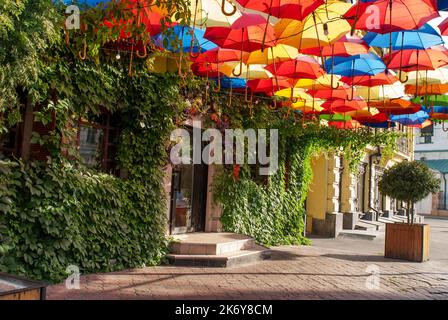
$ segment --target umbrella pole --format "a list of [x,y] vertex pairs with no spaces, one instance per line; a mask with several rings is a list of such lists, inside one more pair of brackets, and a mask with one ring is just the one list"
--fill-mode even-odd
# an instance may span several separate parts
[[[347,97],[347,100],[351,102],[352,101],[354,100],[354,86],[352,82],[351,89],[351,98]],[[355,61],[353,59],[352,64],[352,68],[351,77],[353,80],[354,74]]]
[[315,12],[313,12],[312,15],[315,28],[317,40],[318,40],[318,46],[319,46],[321,62],[323,70],[326,71],[325,65],[323,57],[323,49],[321,45],[319,34],[317,26],[317,22]]
[[[358,21],[359,17],[359,12],[360,2],[358,2],[356,10],[356,12],[354,20],[354,24],[353,24],[351,29],[351,33],[350,33],[352,37],[354,34],[356,29],[356,25]],[[352,4],[353,2],[353,0],[352,0]]]
[[[399,78],[400,82],[405,83],[409,80],[409,76],[405,76],[407,77],[404,79],[402,77],[402,73],[403,73],[402,69],[403,61],[403,56],[404,38],[404,31],[402,34],[401,48],[400,57],[400,63]],[[390,53],[390,56],[392,60],[392,53]]]
[[235,73],[235,68],[232,72],[232,74],[236,77],[238,77],[242,75],[243,56],[244,48],[244,40],[243,42],[244,32],[245,28],[242,28],[241,46],[240,66],[240,68],[239,73]]
[[237,12],[237,8],[234,4],[230,4],[234,7],[233,8],[231,12],[226,12],[225,8],[226,0],[222,0],[221,7],[222,13],[226,16],[232,16]]
[[195,4],[195,8],[193,24],[191,32],[190,52],[190,57],[193,58],[197,58],[200,54],[201,50],[200,49],[200,44],[198,41],[198,51],[197,53],[193,53],[193,51],[194,45],[197,40],[195,36],[196,25],[197,13],[199,2],[199,0],[196,0]]
[[265,47],[265,43],[268,29],[270,21],[271,15],[271,9],[273,4],[273,0],[271,0],[269,9],[270,7],[269,13],[267,19],[266,26],[263,37],[261,47],[261,52],[264,52]]

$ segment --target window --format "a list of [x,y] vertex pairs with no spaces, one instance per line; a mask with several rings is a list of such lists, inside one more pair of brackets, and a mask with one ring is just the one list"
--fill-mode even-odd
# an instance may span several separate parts
[[116,126],[116,118],[108,113],[106,113],[90,121],[80,120],[78,127],[78,137],[79,153],[82,160],[86,166],[100,170],[118,176],[120,175],[120,171],[117,159],[117,141],[119,132]]
[[420,143],[423,144],[428,144],[432,143],[432,138],[434,135],[434,125],[431,125],[422,129],[421,128]]

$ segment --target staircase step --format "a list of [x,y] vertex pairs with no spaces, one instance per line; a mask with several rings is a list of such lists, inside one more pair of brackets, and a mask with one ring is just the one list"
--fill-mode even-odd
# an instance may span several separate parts
[[380,221],[361,221],[364,222],[366,224],[374,227],[374,230],[378,231],[382,231],[385,230],[385,223]]
[[271,258],[271,251],[265,247],[256,245],[253,248],[240,250],[235,252],[230,252],[217,255],[196,255],[174,254],[167,255],[170,264],[177,266],[186,266],[190,267],[194,266],[199,267],[220,267],[222,268],[245,264],[252,263]]
[[355,230],[369,230],[374,231],[372,230],[377,230],[377,227],[375,225],[371,224],[370,225],[367,221],[363,221],[359,220],[356,224],[355,226]]
[[354,238],[368,240],[372,240],[376,239],[379,234],[377,232],[369,230],[343,230],[343,231],[339,233],[339,237]]
[[229,233],[195,233],[192,234],[177,236],[171,246],[170,250],[172,254],[179,255],[213,256],[236,252],[253,248],[255,247],[255,240],[247,236]]

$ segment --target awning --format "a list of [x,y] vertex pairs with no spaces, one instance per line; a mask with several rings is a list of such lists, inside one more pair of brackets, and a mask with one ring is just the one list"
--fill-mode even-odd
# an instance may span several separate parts
[[430,169],[437,171],[443,174],[448,173],[448,160],[424,160],[420,162],[422,162],[426,164]]

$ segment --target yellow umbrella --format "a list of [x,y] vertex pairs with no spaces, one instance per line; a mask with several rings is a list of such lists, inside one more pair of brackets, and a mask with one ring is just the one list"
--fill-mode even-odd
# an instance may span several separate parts
[[208,27],[220,27],[218,26],[228,27],[243,15],[241,13],[231,2],[224,0],[225,6],[225,12],[229,13],[234,12],[234,15],[227,15],[223,13],[221,7],[223,0],[190,0],[190,9],[192,17],[192,22],[195,26],[203,28]]
[[[332,88],[331,81],[331,75],[327,74],[315,80],[311,79],[301,79],[296,83],[295,88],[313,90],[326,89],[330,89]],[[340,77],[338,76],[334,76],[334,80],[333,80],[338,86],[343,84],[339,81]]]
[[219,70],[224,74],[229,77],[235,77],[234,73],[235,74],[240,74],[237,78],[252,79],[268,79],[274,77],[270,72],[264,69],[264,65],[257,64],[249,65],[243,64],[241,69],[240,62],[225,62],[220,66]]
[[308,94],[302,89],[294,88],[288,88],[275,92],[275,96],[279,97],[288,98],[293,98],[294,100],[291,106],[293,109],[302,111],[303,112],[320,112],[325,109],[321,106],[323,102],[320,100],[314,98]]
[[345,115],[352,117],[372,117],[380,113],[378,109],[374,108],[364,108],[364,109],[348,112],[345,113]]
[[374,101],[380,101],[390,99],[396,99],[401,98],[406,95],[405,90],[405,86],[400,83],[396,83],[393,85],[388,85],[372,87],[356,86],[357,95],[362,96],[365,100]]
[[351,31],[351,25],[342,17],[353,5],[349,3],[335,2],[321,6],[309,16],[302,21],[287,19],[280,20],[274,27],[279,40],[278,43],[292,46],[300,49],[320,47],[330,45]]
[[299,49],[286,45],[281,44],[274,47],[268,48],[262,51],[260,50],[249,53],[245,59],[242,59],[244,63],[249,65],[256,64],[270,64],[274,62],[278,62],[293,59],[299,56]]
[[[420,84],[444,84],[448,83],[448,68],[440,68],[435,70],[421,71],[414,71],[407,74],[408,78],[406,83],[414,85],[418,82]],[[418,75],[418,80],[417,78]]]

